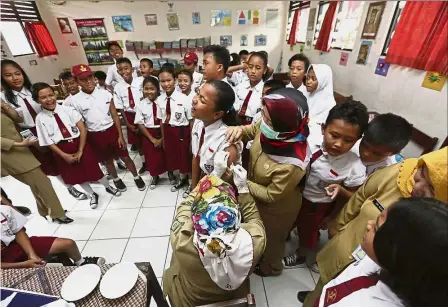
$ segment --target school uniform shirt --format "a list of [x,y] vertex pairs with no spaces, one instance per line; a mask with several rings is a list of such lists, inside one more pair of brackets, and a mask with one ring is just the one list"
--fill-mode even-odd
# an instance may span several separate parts
[[[80,131],[76,125],[82,118],[81,114],[72,107],[63,106],[57,105],[54,111],[51,111],[44,109],[38,115],[36,119],[36,128],[38,136],[39,144],[41,146],[47,146],[60,143],[60,141],[74,139],[78,138],[80,135]],[[63,137],[61,130],[55,118],[55,113],[58,115],[64,125],[67,129],[71,136],[66,138]]]
[[[188,126],[189,122],[192,118],[191,111],[191,102],[186,95],[182,93],[174,90],[170,98],[170,103],[171,115],[170,119],[169,124],[173,126]],[[157,98],[156,103],[158,106],[157,112],[157,116],[164,123],[167,116],[166,109],[168,98],[165,92]]]
[[[121,109],[127,112],[136,113],[135,108],[143,98],[142,85],[142,80],[138,78],[134,78],[130,85],[129,83],[123,82],[118,83],[114,88],[114,103],[117,109]],[[134,102],[134,108],[130,107],[129,94],[129,88],[131,88],[132,95]]]
[[[401,161],[397,161],[397,160],[395,155],[391,156],[389,156],[381,161],[373,162],[367,163],[369,162],[363,162],[363,163],[366,168],[366,175],[369,176],[376,171],[381,169],[399,162]],[[353,146],[352,151],[355,153],[359,156],[360,156],[359,151],[359,147],[361,140],[360,140]]]
[[110,104],[112,100],[112,95],[108,92],[104,90],[95,89],[91,94],[88,94],[82,91],[81,91],[73,97],[72,105],[82,116],[84,120],[86,127],[88,131],[96,132],[105,130],[109,128],[114,124],[113,119],[110,112]]
[[[147,128],[159,128],[160,124],[155,125],[155,121],[157,118],[157,111],[155,115],[153,112],[153,104],[157,103],[156,102],[152,102],[149,98],[145,98],[137,105],[136,110],[136,114],[134,124],[141,124],[145,126]],[[156,105],[156,109],[158,108],[157,105]]]
[[[308,92],[306,87],[304,83],[302,83],[300,87],[297,90],[301,92],[302,92],[302,93],[308,100],[309,94],[309,92]],[[294,87],[291,82],[287,85],[286,84],[286,88],[294,88]]]
[[[199,150],[200,140],[203,132],[204,124],[201,120],[195,119],[192,130],[192,139],[191,143],[193,156],[200,156],[200,167],[207,175],[211,174],[214,168],[214,157],[218,151],[223,151],[232,144],[226,141],[226,134],[228,127],[221,119],[206,127],[205,128],[205,133],[202,146]],[[241,141],[235,144],[239,153],[239,157],[241,158],[241,153],[243,148],[243,144]],[[238,163],[241,164],[241,159]]]
[[354,152],[349,151],[339,156],[330,156],[323,146],[323,136],[316,133],[310,133],[308,140],[308,144],[313,155],[317,152],[321,151],[322,153],[311,165],[307,178],[303,194],[306,199],[312,202],[321,203],[328,203],[332,202],[331,197],[327,195],[325,188],[331,184],[340,184],[349,187],[356,187],[362,185],[366,178],[366,170],[359,157]]
[[[318,307],[328,306],[335,307],[356,307],[360,306],[367,307],[396,307],[404,305],[398,297],[387,285],[380,281],[374,280],[375,274],[379,273],[381,269],[369,256],[365,255],[364,258],[350,265],[339,275],[324,286],[319,301]],[[347,283],[355,282],[361,278],[364,278],[373,275],[373,280],[369,286],[363,287],[357,291],[349,292],[351,291],[344,292],[347,287]]]
[[[118,69],[116,64],[116,60],[114,59],[115,64],[109,66],[105,82],[108,85],[112,85],[110,86],[115,87],[116,84],[120,82],[124,82],[124,80],[118,72]],[[140,63],[138,62],[132,61],[132,65],[134,69],[133,75],[132,73],[133,78],[138,78],[137,70],[138,72],[140,65]]]
[[201,84],[203,79],[203,74],[202,74],[198,72],[194,71],[193,74],[193,80],[192,87],[191,87],[193,92],[195,92],[195,89],[199,87],[200,87]]
[[4,101],[9,103],[23,119],[23,122],[17,124],[22,128],[30,128],[35,127],[35,122],[25,102],[25,100],[28,102],[30,107],[38,114],[42,109],[40,105],[32,99],[32,95],[30,91],[26,88],[22,88],[20,92],[14,90],[12,91],[16,98],[16,103],[20,106],[18,107],[14,105],[6,99],[3,91],[0,96]]
[[246,82],[250,81],[249,80],[247,73],[242,70],[238,70],[238,71],[233,72],[232,75],[229,80],[234,86],[238,86],[240,84]]
[[107,90],[106,86],[102,86],[98,84],[97,83],[96,88],[99,89],[106,90],[107,92]]
[[26,217],[14,209],[10,206],[4,205],[0,205],[1,221],[1,239],[2,243],[8,246],[15,240],[15,234],[19,232],[24,226],[27,220]]
[[246,111],[244,116],[253,118],[260,111],[261,107],[261,103],[262,91],[264,86],[264,82],[260,81],[256,86],[252,88],[249,81],[245,81],[236,87],[236,92],[237,96],[236,99],[239,106],[238,110],[238,114],[242,107],[247,96],[249,95],[250,91],[252,91],[247,107]]
[[69,97],[68,95],[64,100],[62,104],[63,106],[72,107],[74,106],[72,104],[74,95],[70,94],[69,93]]

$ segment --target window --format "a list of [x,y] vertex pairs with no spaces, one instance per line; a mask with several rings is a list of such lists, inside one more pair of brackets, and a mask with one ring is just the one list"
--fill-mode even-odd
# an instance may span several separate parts
[[309,16],[310,6],[310,1],[290,1],[289,13],[287,29],[286,41],[288,41],[290,34],[294,17],[294,11],[299,10],[298,26],[296,29],[296,42],[305,43],[306,39],[307,28]]
[[35,53],[33,48],[25,32],[25,27],[24,23],[28,21],[40,21],[42,20],[34,1],[1,1],[1,15],[0,13],[1,25],[0,30],[13,56],[27,55]]
[[383,57],[384,56],[388,54],[387,53],[390,43],[392,39],[397,25],[401,15],[403,9],[406,3],[406,1],[398,1],[397,5],[396,6],[392,21],[386,39],[382,52]]
[[[331,33],[330,44],[331,48],[348,50],[352,50],[354,46],[360,21],[362,14],[364,3],[363,1],[339,1],[335,16],[333,32]],[[313,44],[314,46],[316,44],[320,29],[329,6],[329,2],[321,2],[319,5],[317,22],[315,29]]]

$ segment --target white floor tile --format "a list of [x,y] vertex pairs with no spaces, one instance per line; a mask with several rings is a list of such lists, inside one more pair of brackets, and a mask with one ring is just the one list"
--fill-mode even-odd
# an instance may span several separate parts
[[102,239],[128,238],[130,234],[139,210],[140,209],[121,209],[117,210],[106,210],[97,225],[90,238],[91,240]]
[[154,270],[156,277],[162,277],[164,265],[167,253],[169,237],[165,237],[139,238],[133,238],[129,239],[129,241],[121,261],[124,262],[150,262]]
[[314,290],[314,282],[309,270],[306,268],[299,268],[297,269],[291,269],[283,270],[282,275],[275,277],[267,277],[263,278],[269,306],[296,307],[301,305],[297,298],[298,291]]
[[84,248],[83,252],[83,256],[90,256],[103,257],[106,259],[106,263],[118,263],[120,262],[127,243],[128,239],[112,239],[108,240],[92,240],[88,241]]
[[310,270],[310,272],[312,276],[315,283],[316,285],[320,277],[320,274],[313,272],[315,271]]
[[134,227],[132,232],[131,237],[139,237],[162,236],[168,236],[170,233],[170,229],[172,222],[174,207],[160,207],[158,208],[142,208],[139,213]]
[[45,219],[39,215],[37,214],[33,214],[28,217],[28,220],[25,226],[28,236],[53,236],[53,235],[60,225],[61,224],[51,222]]
[[169,243],[168,251],[167,254],[164,268],[165,270],[169,268],[171,263],[171,260],[173,252],[171,244]]
[[264,289],[263,278],[253,273],[250,277],[250,292],[255,296],[256,306],[259,307],[266,307],[268,306],[266,296],[265,290]]
[[99,196],[99,204],[97,208],[95,209],[91,209],[90,206],[90,198],[86,199],[87,200],[82,200],[77,203],[72,210],[73,211],[79,211],[86,210],[84,211],[97,210],[101,210],[99,211],[105,210],[108,206],[111,200],[114,196],[106,192],[104,187],[101,184],[100,187],[93,187],[94,192],[98,194]]
[[178,199],[179,191],[175,192],[171,192],[171,185],[159,185],[153,190],[149,189],[143,202],[143,207],[159,207],[172,206],[176,206]]
[[104,211],[98,211],[92,210],[90,211],[74,211],[69,213],[68,216],[75,220],[70,224],[61,224],[57,230],[54,235],[58,237],[66,238],[70,238],[74,240],[88,240]]
[[79,240],[77,240],[75,241],[82,256],[83,247],[84,248],[87,242],[88,241]]
[[128,186],[127,191],[123,192],[121,196],[117,197],[113,197],[113,198],[110,202],[108,208],[107,206],[107,210],[114,209],[121,209],[140,208],[141,206],[146,193],[146,190],[142,191],[139,191],[137,187],[133,186]]

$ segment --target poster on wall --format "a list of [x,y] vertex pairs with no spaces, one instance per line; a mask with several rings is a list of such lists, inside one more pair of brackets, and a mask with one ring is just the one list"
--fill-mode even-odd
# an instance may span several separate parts
[[349,55],[349,53],[347,52],[341,52],[340,58],[339,65],[346,66],[347,66]]
[[245,25],[249,24],[256,25],[260,24],[260,18],[261,10],[238,10],[237,13],[238,24],[241,25]]
[[447,77],[437,72],[427,72],[425,76],[423,81],[422,86],[423,87],[430,89],[435,90],[440,92],[442,89],[445,83],[446,83]]
[[248,35],[246,34],[244,34],[240,36],[240,46],[248,46]]
[[66,34],[72,33],[72,31],[68,18],[57,18],[58,24],[60,28],[61,32],[61,33]]
[[167,15],[168,27],[170,31],[177,30],[179,30],[179,23],[178,14],[174,13],[168,13]]
[[233,45],[232,44],[232,36],[230,35],[224,35],[220,36],[220,45],[225,47]]
[[255,35],[254,38],[254,45],[257,46],[266,46],[267,40],[267,39],[266,35]]
[[266,19],[266,27],[271,28],[277,28],[278,26],[278,21],[279,9],[267,9],[266,12],[265,21]]
[[387,77],[388,71],[390,67],[390,63],[386,63],[384,58],[379,58],[376,66],[375,73],[375,74],[383,76]]
[[231,26],[231,21],[232,17],[231,10],[211,10],[210,13],[210,23],[211,27],[220,26]]
[[116,32],[134,32],[134,29],[132,19],[130,15],[126,15],[122,16],[112,16],[112,21]]
[[107,45],[108,41],[109,41],[104,23],[104,19],[100,18],[94,19],[79,19],[75,21],[80,37],[89,65],[109,65],[114,63],[113,59],[110,56],[107,49]]
[[361,38],[366,39],[375,39],[378,31],[383,13],[385,8],[386,3],[384,0],[383,2],[379,2],[371,3],[369,5],[368,12],[365,21],[362,33]]
[[372,44],[372,41],[362,41],[360,47],[359,53],[357,59],[356,64],[359,64],[366,65]]
[[200,24],[200,12],[192,12],[192,24]]
[[146,14],[144,15],[145,19],[146,25],[150,26],[155,25],[157,25],[157,15],[155,14]]

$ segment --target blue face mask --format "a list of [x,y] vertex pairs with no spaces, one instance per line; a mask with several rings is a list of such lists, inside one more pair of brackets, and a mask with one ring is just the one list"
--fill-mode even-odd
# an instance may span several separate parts
[[263,119],[262,118],[260,129],[261,132],[266,138],[274,140],[277,140],[279,135],[279,132],[274,131],[270,126],[265,123]]

